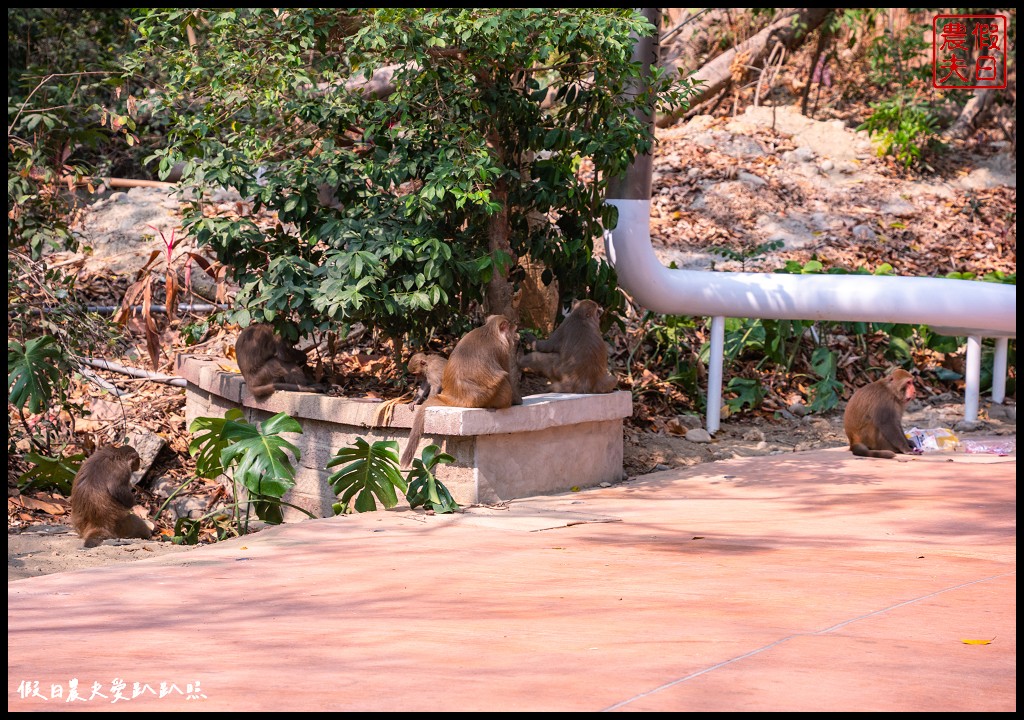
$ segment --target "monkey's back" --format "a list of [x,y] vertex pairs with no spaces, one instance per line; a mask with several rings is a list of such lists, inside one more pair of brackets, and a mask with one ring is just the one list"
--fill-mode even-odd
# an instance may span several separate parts
[[870,450],[891,451],[904,454],[907,450],[906,443],[902,447],[896,440],[897,436],[902,437],[902,406],[884,386],[875,382],[860,388],[854,392],[844,412],[844,430],[851,446],[860,443]]
[[500,409],[510,407],[512,403],[512,388],[507,365],[508,360],[501,346],[493,341],[491,330],[485,325],[470,331],[456,345],[448,359],[442,375],[441,391],[436,397],[434,402],[426,401],[430,405],[441,405]]
[[140,460],[138,453],[129,446],[118,447],[106,446],[100,448],[82,463],[73,481],[70,502],[72,510],[72,525],[79,534],[90,527],[106,523],[109,516],[123,512],[130,512],[134,502],[130,481],[132,471],[139,468]]
[[235,358],[240,370],[244,376],[248,377],[260,369],[268,359],[274,356],[276,352],[276,343],[271,329],[267,325],[258,324],[248,326],[241,331],[235,345]]

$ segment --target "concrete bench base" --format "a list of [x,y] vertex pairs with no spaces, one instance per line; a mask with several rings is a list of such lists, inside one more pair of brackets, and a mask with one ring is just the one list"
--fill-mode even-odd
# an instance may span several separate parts
[[[623,419],[632,413],[631,394],[623,390],[601,395],[547,394],[527,396],[521,406],[498,410],[440,407],[428,409],[419,450],[434,442],[457,459],[453,463],[436,467],[436,475],[460,505],[493,504],[531,495],[559,493],[623,479]],[[353,444],[358,436],[369,442],[395,439],[403,449],[413,420],[411,405],[396,405],[390,426],[375,425],[374,418],[380,401],[280,391],[261,402],[246,390],[241,374],[224,371],[215,360],[179,355],[176,361],[177,373],[186,379],[186,423],[198,417],[220,417],[231,408],[241,408],[248,422],[261,422],[281,411],[301,422],[303,434],[284,434],[302,452],[296,467],[296,485],[284,499],[323,517],[333,515],[332,504],[337,501],[326,480],[331,473],[326,466],[340,448]],[[285,520],[297,520],[307,517],[298,511],[287,510]]]

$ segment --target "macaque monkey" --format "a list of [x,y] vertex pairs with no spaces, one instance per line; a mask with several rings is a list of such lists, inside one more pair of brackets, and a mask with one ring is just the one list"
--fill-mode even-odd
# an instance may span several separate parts
[[446,358],[438,354],[416,353],[410,359],[408,363],[409,372],[422,378],[414,396],[412,404],[417,405],[421,404],[429,397],[438,395],[441,390],[444,370],[448,362]]
[[84,540],[83,547],[90,548],[98,546],[106,539],[125,538],[150,538],[155,527],[153,523],[133,513],[136,502],[130,483],[132,472],[140,468],[140,457],[135,449],[129,446],[116,447],[108,445],[98,449],[83,462],[73,481],[71,499],[72,522],[75,530]]
[[896,369],[887,377],[873,382],[856,390],[847,405],[844,415],[844,427],[853,454],[860,457],[893,458],[898,454],[909,454],[913,452],[902,428],[902,417],[906,403],[915,396],[915,391],[912,374],[902,369]]
[[483,325],[468,332],[456,345],[443,370],[440,393],[432,394],[414,409],[413,423],[407,444],[401,458],[401,468],[408,468],[411,464],[418,443],[422,435],[426,408],[432,406],[446,406],[501,409],[522,403],[519,387],[516,359],[518,337],[516,325],[504,315],[490,315]]
[[555,392],[576,393],[609,393],[617,387],[617,379],[609,373],[607,366],[608,351],[600,330],[601,308],[595,301],[587,299],[579,302],[568,316],[551,334],[547,340],[539,340],[535,343],[534,350],[521,360],[521,369],[545,376],[551,381],[551,390]]
[[[409,372],[422,378],[416,390],[411,405],[421,405],[428,397],[435,396],[440,392],[444,369],[447,363],[447,359],[441,355],[424,353],[420,352],[413,355],[407,365]],[[374,425],[390,425],[394,406],[401,403],[400,397],[382,402],[375,414]]]
[[276,390],[319,392],[324,391],[324,385],[312,383],[311,370],[307,364],[307,355],[277,335],[269,324],[259,323],[245,328],[240,334],[235,346],[236,360],[250,393],[258,399],[266,398]]

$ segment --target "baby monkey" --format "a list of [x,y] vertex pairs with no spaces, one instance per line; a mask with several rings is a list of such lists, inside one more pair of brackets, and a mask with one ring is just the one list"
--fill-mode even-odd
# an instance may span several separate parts
[[441,391],[443,374],[448,360],[441,355],[418,352],[411,357],[408,363],[409,373],[422,377],[411,404],[416,405],[422,404],[429,397],[437,396]]

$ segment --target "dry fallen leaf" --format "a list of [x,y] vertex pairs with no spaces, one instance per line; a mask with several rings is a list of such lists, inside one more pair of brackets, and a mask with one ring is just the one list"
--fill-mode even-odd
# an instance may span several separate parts
[[124,417],[124,409],[121,403],[111,401],[100,398],[94,398],[91,402],[91,419],[98,421],[104,421],[119,420]]
[[75,432],[80,434],[85,433],[98,432],[104,428],[108,423],[90,418],[81,418],[76,421],[75,426]]
[[665,428],[667,432],[673,435],[685,436],[688,428],[681,423],[678,418],[672,417],[665,424]]
[[66,513],[65,508],[60,505],[43,501],[24,495],[21,499],[22,505],[26,508],[32,510],[39,510],[51,515],[62,515]]
[[985,645],[990,644],[994,639],[963,639],[960,641],[964,644],[973,645]]

